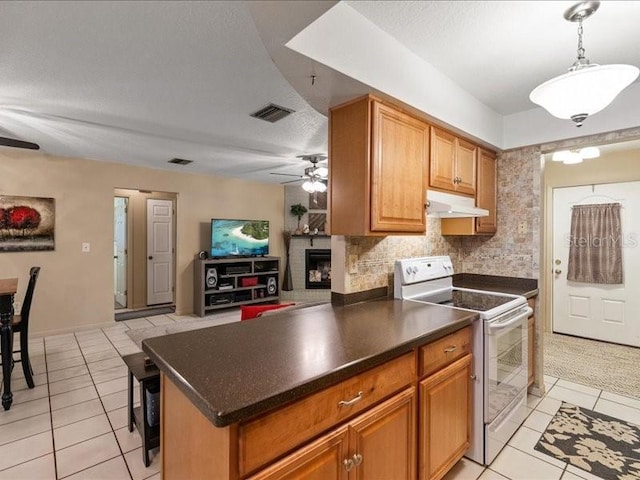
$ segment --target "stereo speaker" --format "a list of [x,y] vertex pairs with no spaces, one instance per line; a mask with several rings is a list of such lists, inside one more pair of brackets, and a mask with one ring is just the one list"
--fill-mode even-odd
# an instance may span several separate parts
[[277,291],[277,284],[276,277],[269,277],[267,283],[267,291],[269,295],[275,295]]
[[217,286],[218,280],[218,276],[217,269],[215,268],[209,268],[206,270],[205,281],[206,288],[214,288]]

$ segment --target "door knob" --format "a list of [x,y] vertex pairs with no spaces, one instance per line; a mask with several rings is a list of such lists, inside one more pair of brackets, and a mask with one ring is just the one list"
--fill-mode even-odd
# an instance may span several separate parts
[[559,269],[556,269],[554,273],[556,274],[560,274],[563,272]]
[[148,259],[151,260],[153,259],[153,256],[148,256]]

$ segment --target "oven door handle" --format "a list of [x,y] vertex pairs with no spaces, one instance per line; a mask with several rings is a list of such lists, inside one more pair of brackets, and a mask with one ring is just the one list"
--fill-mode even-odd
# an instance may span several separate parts
[[526,307],[521,313],[506,321],[502,322],[489,322],[488,325],[489,334],[503,330],[523,321],[527,319],[533,311],[530,307]]

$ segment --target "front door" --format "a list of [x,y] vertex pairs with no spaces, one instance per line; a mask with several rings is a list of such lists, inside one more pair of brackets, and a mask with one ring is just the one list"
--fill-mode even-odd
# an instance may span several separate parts
[[[640,309],[640,277],[637,273],[640,262],[640,251],[637,234],[640,230],[640,217],[638,213],[640,202],[640,182],[619,183],[558,188],[553,189],[553,263],[552,267],[553,291],[552,326],[554,332],[640,347],[640,319],[637,314]],[[621,203],[622,238],[613,240],[622,242],[623,274],[623,283],[615,285],[574,282],[567,280],[567,271],[570,241],[571,209],[573,205],[594,204],[600,203]],[[578,241],[596,242],[601,239],[586,238]]]
[[173,256],[174,252],[173,243],[173,204],[172,200],[147,199],[147,305],[154,305],[173,302]]

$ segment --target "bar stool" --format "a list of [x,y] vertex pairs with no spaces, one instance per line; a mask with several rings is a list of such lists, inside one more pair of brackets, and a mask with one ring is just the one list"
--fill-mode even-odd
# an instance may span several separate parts
[[19,359],[13,359],[13,363],[21,362],[26,382],[30,389],[34,388],[33,371],[30,362],[28,350],[28,331],[30,311],[37,279],[40,271],[40,267],[35,266],[30,269],[28,286],[22,306],[21,311],[19,315],[14,315],[11,322],[12,331],[14,335],[18,331],[20,334],[20,349],[12,352],[14,354],[20,353]]

